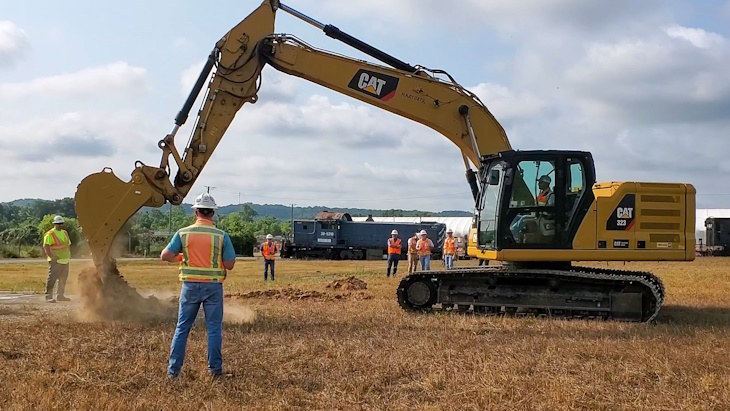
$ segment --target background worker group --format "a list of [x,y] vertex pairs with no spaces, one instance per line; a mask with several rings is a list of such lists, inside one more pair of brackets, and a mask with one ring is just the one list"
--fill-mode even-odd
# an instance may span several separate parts
[[[408,266],[408,274],[418,271],[419,262],[422,271],[429,271],[432,251],[436,247],[425,230],[421,230],[408,239],[407,244]],[[393,267],[392,275],[396,276],[398,262],[400,258],[402,248],[400,239],[397,230],[393,230],[387,243],[388,251],[387,278],[391,276],[391,267]],[[452,229],[448,229],[442,252],[446,269],[452,269],[456,253],[456,245]]]

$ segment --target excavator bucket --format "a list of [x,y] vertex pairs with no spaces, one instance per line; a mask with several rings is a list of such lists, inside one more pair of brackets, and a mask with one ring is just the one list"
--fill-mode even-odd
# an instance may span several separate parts
[[83,179],[77,188],[75,199],[75,206],[77,217],[83,233],[87,240],[95,265],[99,267],[110,261],[112,257],[110,253],[113,242],[121,227],[144,205],[153,197],[153,190],[140,171],[133,172],[131,181],[125,183],[115,175],[110,168],[106,168],[100,172],[92,174]]

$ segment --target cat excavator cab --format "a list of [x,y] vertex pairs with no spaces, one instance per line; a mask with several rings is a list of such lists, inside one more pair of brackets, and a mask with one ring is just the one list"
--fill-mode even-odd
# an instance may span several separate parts
[[[500,263],[495,265],[412,273],[402,279],[395,294],[401,307],[409,311],[459,310],[480,313],[528,313],[552,316],[604,318],[642,322],[654,320],[664,300],[664,288],[659,278],[648,272],[620,271],[573,265],[577,261],[661,261],[694,259],[694,187],[687,183],[596,182],[592,154],[580,151],[514,151],[503,128],[476,95],[460,85],[445,71],[406,63],[332,26],[326,25],[275,0],[266,0],[216,42],[170,133],[156,143],[163,153],[159,166],[137,162],[128,183],[120,180],[109,167],[86,177],[79,185],[75,197],[77,214],[99,273],[105,273],[115,264],[110,246],[123,224],[143,206],[180,205],[225,134],[239,108],[257,102],[264,66],[301,78],[430,127],[454,143],[461,152],[476,211],[468,254]],[[284,11],[322,30],[327,36],[343,42],[378,60],[377,64],[317,49],[292,35],[274,32],[276,11]],[[202,89],[206,89],[188,144],[179,152],[174,140]],[[537,201],[541,176],[549,176],[554,201],[547,203]]]

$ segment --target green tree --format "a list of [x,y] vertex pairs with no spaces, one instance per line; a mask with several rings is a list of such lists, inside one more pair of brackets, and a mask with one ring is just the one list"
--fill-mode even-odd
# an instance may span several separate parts
[[247,221],[250,216],[240,210],[239,212],[231,213],[225,216],[221,216],[216,226],[226,231],[229,235],[237,254],[247,256],[253,256],[252,252],[253,248],[256,244],[256,238],[254,234],[254,225],[253,221]]
[[388,217],[403,217],[403,210],[397,209],[391,209],[384,211],[381,216]]
[[251,203],[245,203],[242,207],[238,212],[244,220],[245,221],[252,222],[258,214],[255,210],[251,205]]

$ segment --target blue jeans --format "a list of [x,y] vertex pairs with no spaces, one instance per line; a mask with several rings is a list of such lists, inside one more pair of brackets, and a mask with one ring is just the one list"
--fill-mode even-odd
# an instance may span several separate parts
[[446,269],[452,269],[453,267],[453,260],[454,256],[449,254],[445,254],[447,255],[444,255],[444,260],[446,267]]
[[267,278],[267,273],[270,266],[271,276],[271,281],[275,281],[274,273],[275,261],[276,260],[264,260],[265,264],[264,265],[264,279],[266,282]]
[[430,270],[430,256],[419,256],[420,263],[421,265],[421,269],[422,271],[426,271]]
[[223,298],[223,283],[183,282],[180,295],[178,321],[174,336],[172,341],[168,369],[168,374],[177,376],[183,365],[188,335],[196,318],[201,304],[203,305],[207,332],[208,366],[209,371],[217,374],[222,373],[222,356],[221,352],[222,340]]
[[398,267],[398,263],[400,259],[400,254],[388,254],[387,259],[387,277],[390,277],[391,273],[391,268],[393,268],[393,276],[395,276],[397,272]]

